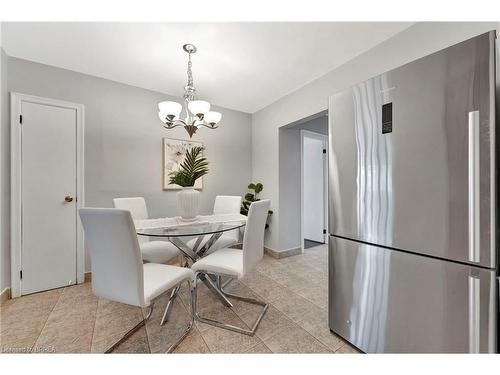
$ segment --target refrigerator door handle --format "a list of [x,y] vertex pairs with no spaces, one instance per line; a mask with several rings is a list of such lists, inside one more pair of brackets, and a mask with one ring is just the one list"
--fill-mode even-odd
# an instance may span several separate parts
[[468,231],[469,237],[468,248],[469,252],[468,257],[469,261],[476,263],[480,262],[480,216],[479,217],[480,202],[479,198],[480,192],[480,188],[479,184],[480,178],[479,159],[479,143],[480,139],[479,128],[479,111],[471,111],[468,115]]
[[480,281],[479,277],[473,275],[469,275],[468,296],[468,300],[469,304],[468,308],[469,324],[469,353],[480,353]]

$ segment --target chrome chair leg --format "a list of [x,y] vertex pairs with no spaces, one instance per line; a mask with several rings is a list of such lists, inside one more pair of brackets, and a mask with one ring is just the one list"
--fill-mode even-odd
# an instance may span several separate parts
[[180,289],[180,285],[177,285],[172,291],[166,307],[161,321],[160,324],[162,326],[167,322],[170,316],[171,312],[173,308],[173,305]]
[[[195,301],[195,291],[191,280],[187,280],[191,294],[191,318],[186,328],[180,337],[167,349],[166,353],[172,353],[177,347],[184,339],[188,335],[194,324],[195,315],[194,311]],[[123,337],[121,338],[109,348],[104,353],[110,353],[114,351],[118,346],[126,340],[141,327],[145,325],[152,315],[154,303],[152,303],[148,308],[147,314],[145,318],[131,329],[125,333]]]
[[191,319],[182,335],[167,349],[166,353],[172,353],[177,347],[185,338],[188,335],[194,324],[195,314],[194,305],[195,307],[195,294],[196,296],[195,288],[192,282],[188,281],[190,291],[191,295]]
[[[176,286],[172,291],[166,307],[161,321],[160,324],[162,326],[167,322],[170,316],[175,300],[177,297],[180,289],[180,285]],[[181,267],[187,267],[189,266],[187,257],[183,256],[181,256]]]
[[148,307],[148,312],[145,318],[124,334],[125,335],[121,338],[105,351],[106,354],[113,352],[113,350],[126,340],[132,335],[140,328],[145,325],[146,321],[151,317],[153,310],[154,303],[150,303],[152,304]]
[[[251,336],[253,336],[255,333],[269,306],[267,303],[251,298],[236,295],[225,292],[222,287],[220,291],[224,296],[236,299],[245,302],[258,305],[263,306],[263,308],[261,312],[252,326],[250,330],[241,328],[212,319],[202,317],[198,314],[197,309],[197,289],[196,287],[199,276],[203,272],[196,272],[194,280],[194,299],[192,302],[192,306],[194,307],[193,314],[194,317],[201,322],[211,325],[226,329]],[[225,285],[229,284],[226,281]]]
[[221,291],[219,287],[217,285],[216,281],[213,280],[211,276],[205,273],[201,272],[200,273],[200,278],[208,288],[210,290],[216,295],[225,306],[229,307],[233,307],[232,303],[229,300]]

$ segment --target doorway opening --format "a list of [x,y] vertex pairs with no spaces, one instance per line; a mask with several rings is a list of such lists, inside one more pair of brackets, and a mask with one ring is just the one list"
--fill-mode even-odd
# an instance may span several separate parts
[[306,249],[326,243],[328,238],[327,231],[327,158],[328,138],[326,134],[309,131],[311,130],[301,129],[301,207],[302,247]]
[[323,111],[314,115],[280,128],[279,133],[279,196],[280,218],[280,243],[282,248],[304,252],[312,248],[326,244],[328,240],[328,124],[327,111]]

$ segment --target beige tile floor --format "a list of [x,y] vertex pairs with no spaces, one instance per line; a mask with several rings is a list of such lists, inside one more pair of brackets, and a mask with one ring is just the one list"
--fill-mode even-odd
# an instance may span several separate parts
[[[325,245],[305,250],[305,254],[277,260],[266,256],[251,274],[229,285],[228,291],[265,300],[270,306],[255,335],[251,337],[197,322],[194,328],[176,350],[177,353],[356,353],[357,350],[329,331],[327,320],[327,250]],[[138,308],[97,298],[92,295],[90,282],[85,284],[39,293],[11,300],[1,307],[0,318],[0,348],[2,352],[101,353],[143,317],[143,311]],[[152,317],[148,323],[115,350],[121,353],[164,353],[172,342],[183,330],[189,318],[190,303],[186,286],[181,292],[168,323],[163,326],[158,325],[169,294],[163,295],[157,299]],[[199,304],[200,314],[244,327],[253,322],[260,308],[238,301],[231,310],[225,307],[202,285],[199,289]]]

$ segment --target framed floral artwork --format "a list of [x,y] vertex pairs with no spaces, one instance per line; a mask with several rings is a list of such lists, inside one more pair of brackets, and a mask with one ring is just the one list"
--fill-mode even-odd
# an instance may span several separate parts
[[[199,142],[176,139],[168,138],[163,138],[163,190],[180,190],[182,187],[178,185],[169,183],[169,173],[180,169],[180,164],[185,160],[186,151],[196,146],[203,147],[203,143]],[[195,189],[202,189],[203,183],[203,176],[202,178],[197,179],[194,186]]]

